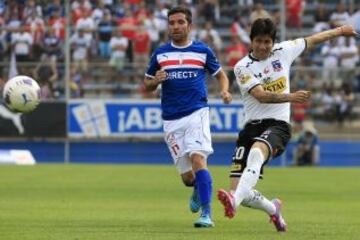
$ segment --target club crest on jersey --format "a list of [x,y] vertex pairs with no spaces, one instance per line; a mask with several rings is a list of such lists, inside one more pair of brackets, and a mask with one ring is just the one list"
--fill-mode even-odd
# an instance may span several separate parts
[[283,69],[281,64],[279,60],[276,60],[271,62],[273,68],[275,72],[278,72],[282,70]]

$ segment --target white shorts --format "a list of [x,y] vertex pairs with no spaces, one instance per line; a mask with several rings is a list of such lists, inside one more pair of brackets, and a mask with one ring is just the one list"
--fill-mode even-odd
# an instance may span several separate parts
[[192,169],[192,164],[190,158],[193,153],[203,155],[206,161],[208,155],[213,153],[210,130],[209,115],[209,108],[207,107],[198,110],[189,115],[177,120],[164,121],[165,142],[166,142],[172,156],[175,166],[180,174],[191,171]]

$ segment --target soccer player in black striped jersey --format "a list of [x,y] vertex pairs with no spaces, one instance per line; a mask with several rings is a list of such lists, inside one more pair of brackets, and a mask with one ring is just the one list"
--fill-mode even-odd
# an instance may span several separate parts
[[289,77],[290,67],[293,62],[301,53],[319,43],[342,36],[354,36],[358,35],[351,26],[347,25],[315,34],[311,36],[290,41],[285,41],[275,45],[276,27],[270,19],[263,18],[255,21],[252,26],[250,34],[251,48],[249,55],[240,60],[235,66],[234,71],[240,90],[240,95],[244,105],[246,122],[244,128],[239,134],[237,141],[237,146],[233,155],[232,166],[230,177],[231,192],[220,189],[218,193],[218,198],[225,208],[225,216],[231,218],[235,216],[237,207],[241,205],[265,211],[270,217],[278,232],[286,231],[286,223],[281,214],[281,203],[279,199],[268,200],[259,192],[255,190],[256,183],[262,175],[263,167],[269,160],[280,155],[284,150],[291,136],[290,115],[290,103],[302,103],[308,101],[311,95],[310,91],[302,90],[291,93]]

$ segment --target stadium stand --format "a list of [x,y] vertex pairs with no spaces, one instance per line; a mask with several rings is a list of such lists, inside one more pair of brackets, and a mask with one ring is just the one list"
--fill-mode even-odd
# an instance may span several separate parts
[[[182,4],[191,8],[196,20],[194,24],[193,38],[204,40],[217,51],[223,64],[227,64],[226,51],[233,43],[235,37],[239,38],[242,44],[248,49],[249,39],[247,33],[251,20],[250,16],[254,17],[269,14],[279,26],[279,32],[285,31],[287,39],[296,38],[343,23],[359,25],[356,21],[360,14],[360,6],[353,1],[344,5],[333,0],[322,3],[321,1],[285,0],[285,10],[293,14],[287,18],[288,25],[285,29],[281,27],[281,12],[280,1],[272,0],[261,1],[215,0],[141,0],[137,1],[123,0],[71,0],[71,35],[66,39],[65,32],[66,19],[64,0],[37,0],[11,1],[1,0],[0,5],[0,68],[1,86],[7,80],[11,55],[15,53],[19,74],[32,75],[41,58],[45,55],[51,59],[57,71],[56,77],[46,79],[49,73],[46,67],[36,73],[37,79],[41,80],[43,95],[50,99],[64,99],[65,63],[64,41],[69,39],[71,46],[71,97],[76,98],[96,98],[100,97],[119,98],[152,98],[158,95],[144,93],[142,85],[144,61],[157,46],[166,41],[166,12],[173,5]],[[306,54],[298,61],[292,73],[293,89],[304,88],[312,89],[314,94],[313,102],[304,109],[304,120],[315,120],[322,133],[330,133],[335,125],[343,132],[350,131],[354,128],[360,128],[360,106],[359,102],[360,92],[359,50],[360,43],[359,39],[342,40],[335,43],[330,53],[326,44],[310,54]],[[211,98],[216,98],[216,81],[209,80],[209,93]],[[333,79],[329,80],[327,71],[323,71],[327,60],[332,63]],[[231,66],[225,66],[226,70],[231,74]],[[112,37],[117,37],[116,44],[111,42]],[[116,52],[116,61],[112,57],[111,52]],[[353,67],[349,62],[357,63]],[[291,18],[298,13],[298,18]],[[234,83],[233,91],[237,91]],[[257,14],[255,9],[262,12]]]

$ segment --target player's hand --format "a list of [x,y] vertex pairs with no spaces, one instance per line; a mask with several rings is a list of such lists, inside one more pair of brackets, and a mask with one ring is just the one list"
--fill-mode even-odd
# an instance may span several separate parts
[[342,25],[344,26],[340,26],[339,28],[341,31],[341,35],[344,36],[358,36],[359,38],[359,33],[356,32],[354,28],[350,25]]
[[297,103],[303,103],[307,102],[310,98],[311,97],[311,93],[310,91],[300,90],[294,93],[290,94],[290,99],[289,99],[290,101],[288,102]]
[[222,91],[221,94],[220,94],[223,100],[223,102],[227,104],[231,102],[232,101],[232,97],[231,93],[230,93],[227,91]]
[[166,80],[167,80],[167,75],[166,71],[161,69],[161,70],[156,71],[155,78],[156,82],[159,84],[160,84]]

